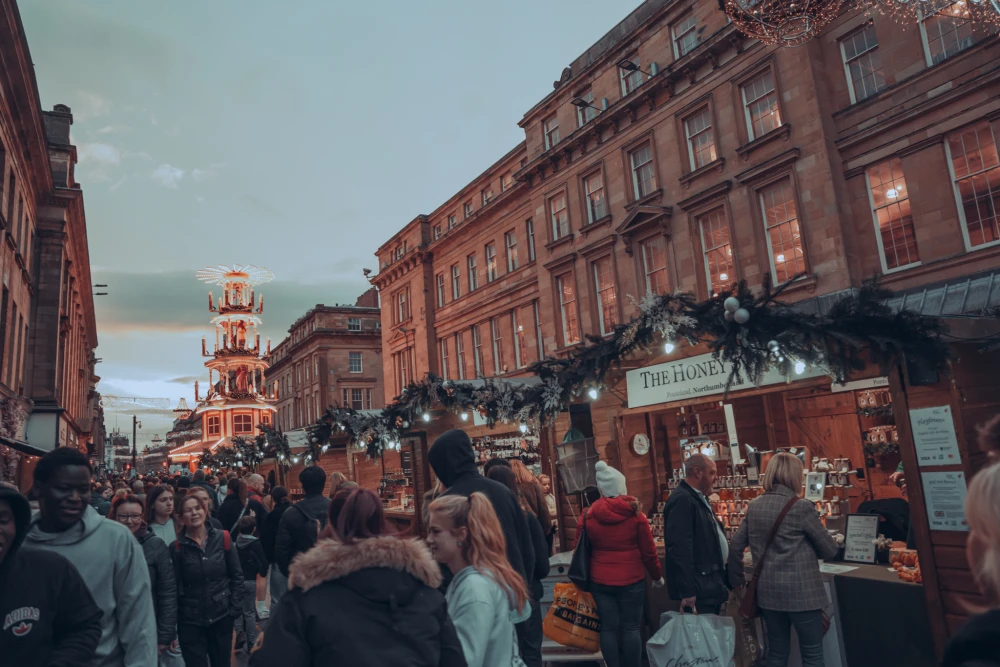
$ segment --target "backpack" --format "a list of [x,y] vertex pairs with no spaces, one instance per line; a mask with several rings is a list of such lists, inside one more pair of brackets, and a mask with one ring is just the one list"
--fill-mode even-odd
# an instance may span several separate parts
[[297,509],[302,515],[305,520],[305,533],[308,544],[304,545],[303,552],[315,545],[319,538],[319,533],[321,529],[325,527],[327,516],[325,512],[320,518],[316,518],[309,516],[298,504],[294,504],[291,509]]

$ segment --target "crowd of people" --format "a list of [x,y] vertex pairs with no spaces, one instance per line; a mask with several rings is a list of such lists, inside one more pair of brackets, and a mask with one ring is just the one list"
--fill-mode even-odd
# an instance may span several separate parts
[[[551,489],[516,460],[491,459],[481,474],[468,434],[456,428],[436,439],[427,456],[438,481],[425,506],[425,539],[401,536],[389,528],[380,496],[318,466],[305,467],[298,476],[305,497],[292,504],[288,490],[258,475],[176,475],[135,480],[97,481],[86,457],[75,449],[59,448],[39,459],[30,499],[0,483],[0,656],[16,665],[107,667],[221,667],[231,665],[233,650],[247,652],[250,667],[375,666],[510,667],[542,665],[542,580],[548,576],[555,514]],[[608,667],[640,667],[642,658],[641,627],[648,576],[655,587],[666,586],[683,613],[719,614],[733,589],[743,588],[745,549],[760,564],[756,596],[768,628],[768,667],[782,667],[788,663],[791,627],[797,632],[804,667],[823,666],[824,596],[817,559],[834,555],[838,547],[808,502],[798,497],[803,465],[794,455],[778,453],[770,460],[762,480],[765,493],[750,503],[745,521],[728,542],[708,503],[717,469],[712,459],[696,454],[686,461],[686,478],[664,506],[666,556],[661,568],[648,521],[638,501],[627,493],[625,475],[602,461],[596,468],[599,497],[579,518],[591,546],[589,579],[601,620],[600,645]],[[990,609],[972,618],[951,641],[944,655],[943,667],[998,667],[1000,656],[1000,464],[992,464],[974,477],[968,489],[968,561]],[[270,609],[260,608],[270,591]]]

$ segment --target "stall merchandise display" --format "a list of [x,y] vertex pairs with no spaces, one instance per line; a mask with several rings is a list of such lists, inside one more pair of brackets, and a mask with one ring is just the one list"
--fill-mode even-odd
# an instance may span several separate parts
[[400,510],[413,510],[414,502],[414,486],[411,471],[400,468],[388,468],[383,472],[378,491],[384,505],[387,509]]
[[539,438],[532,435],[511,434],[498,436],[485,436],[472,439],[480,472],[487,461],[494,458],[509,460],[518,459],[536,476],[541,474],[541,455],[539,449]]
[[908,582],[922,584],[922,577],[918,554],[915,550],[898,547],[890,548],[889,562],[901,580]]

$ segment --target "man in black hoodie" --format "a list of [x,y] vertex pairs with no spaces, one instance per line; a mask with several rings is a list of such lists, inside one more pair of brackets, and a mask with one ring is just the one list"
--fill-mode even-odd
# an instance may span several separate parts
[[275,546],[275,556],[280,571],[287,577],[289,566],[293,557],[308,550],[315,544],[322,529],[326,524],[330,500],[323,495],[327,479],[325,471],[317,465],[305,467],[299,474],[299,480],[305,494],[303,499],[284,512],[279,522]]
[[[513,493],[504,485],[484,477],[479,473],[471,440],[462,429],[453,429],[441,435],[433,444],[428,453],[428,460],[438,478],[447,489],[443,495],[458,495],[466,497],[477,491],[485,494],[493,506],[503,530],[507,544],[507,557],[511,565],[530,586],[535,564],[535,556],[530,533],[525,515]],[[521,657],[529,667],[542,664],[540,638],[536,638],[527,621],[517,625]]]
[[5,665],[38,665],[48,667],[72,667],[91,664],[100,639],[102,610],[96,605],[78,570],[64,557],[51,551],[20,548],[27,533],[31,515],[29,501],[16,490],[0,483],[0,616],[3,620],[0,632],[0,655]]

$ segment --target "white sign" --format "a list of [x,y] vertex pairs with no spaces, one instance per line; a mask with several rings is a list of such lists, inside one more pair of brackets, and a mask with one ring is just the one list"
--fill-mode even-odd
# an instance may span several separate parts
[[948,465],[961,465],[961,458],[950,405],[909,410],[913,438],[919,466]]
[[845,549],[844,560],[849,561],[869,563],[875,564],[877,548],[874,543],[878,536],[879,515],[862,515],[852,514],[847,517],[847,525],[845,539]]
[[831,393],[861,390],[877,388],[889,388],[889,381],[888,377],[876,377],[848,382],[844,384],[833,383],[831,386]]
[[[629,409],[675,401],[723,394],[732,369],[731,364],[713,358],[712,354],[705,354],[628,371],[626,375]],[[764,373],[759,386],[764,386],[786,382],[786,376],[775,369],[770,369]],[[792,375],[791,379],[805,379],[825,375],[820,368],[808,368],[800,375]],[[748,380],[744,371],[742,382],[734,381],[731,390],[735,391],[755,387]]]
[[734,412],[732,404],[728,403],[724,405],[724,410],[730,454],[730,459],[735,466],[744,462],[739,452],[738,439],[736,428]]
[[969,530],[964,510],[967,488],[963,472],[926,472],[921,474],[926,509],[931,530],[967,532]]

